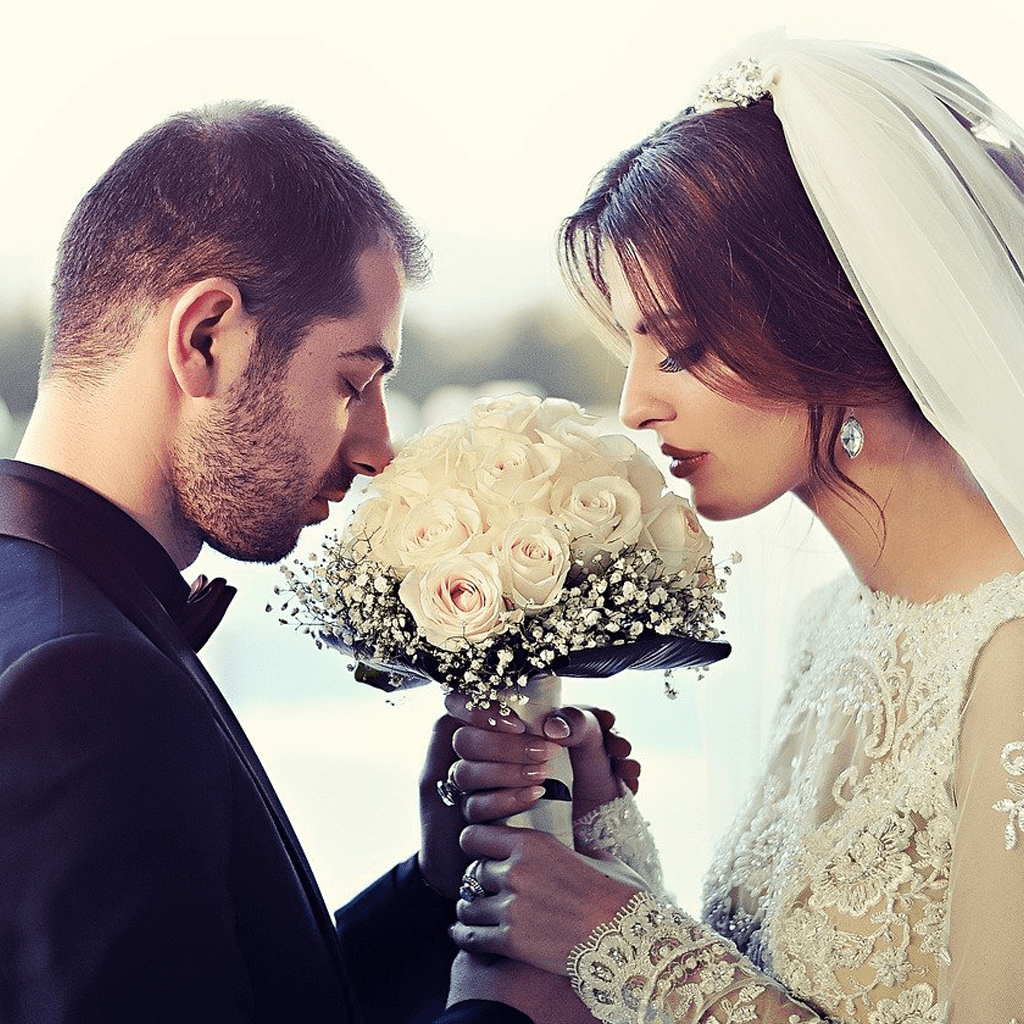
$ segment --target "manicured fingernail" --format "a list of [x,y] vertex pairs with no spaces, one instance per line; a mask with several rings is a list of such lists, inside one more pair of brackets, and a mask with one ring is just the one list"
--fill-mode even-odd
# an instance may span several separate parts
[[498,716],[489,719],[490,726],[499,730],[511,733],[522,733],[525,729],[523,722],[516,717],[510,716]]
[[526,747],[526,752],[534,762],[547,762],[551,756],[548,744],[535,743]]
[[529,779],[542,779],[546,778],[548,770],[546,762],[545,765],[533,767],[522,767],[522,775]]
[[543,728],[546,736],[553,739],[564,739],[569,737],[571,732],[570,726],[567,720],[558,715],[552,715],[545,720]]
[[532,802],[540,799],[545,793],[545,788],[542,786],[532,786],[520,791],[520,795],[524,800]]

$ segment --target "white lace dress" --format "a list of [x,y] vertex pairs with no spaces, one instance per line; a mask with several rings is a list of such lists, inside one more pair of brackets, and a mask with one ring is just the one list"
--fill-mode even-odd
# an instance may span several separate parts
[[574,987],[594,1016],[608,1022],[858,1021],[867,1024],[1005,1024],[1024,1015],[1024,578],[1005,576],[964,594],[921,605],[872,593],[847,577],[828,588],[805,610],[789,678],[757,785],[720,847],[706,880],[703,924],[665,899],[653,845],[629,797],[614,801],[577,824],[578,842],[615,852],[647,877],[650,887],[573,951],[568,964]]

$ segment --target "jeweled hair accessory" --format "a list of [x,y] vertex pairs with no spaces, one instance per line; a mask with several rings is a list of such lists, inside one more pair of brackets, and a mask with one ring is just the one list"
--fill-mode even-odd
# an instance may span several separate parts
[[692,110],[697,113],[702,113],[725,106],[747,106],[767,95],[764,72],[758,63],[751,58],[746,58],[735,63],[714,75],[700,90],[695,104]]

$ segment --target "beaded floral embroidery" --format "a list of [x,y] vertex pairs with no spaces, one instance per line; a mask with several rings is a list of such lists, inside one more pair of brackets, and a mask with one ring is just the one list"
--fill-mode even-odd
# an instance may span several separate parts
[[1024,741],[1017,741],[1006,744],[1002,749],[1001,762],[1004,769],[1011,778],[1006,784],[1012,796],[1017,799],[1003,798],[993,805],[994,810],[1007,813],[1009,818],[1004,830],[1005,846],[1007,851],[1015,849],[1018,839],[1018,831],[1024,835],[1024,784],[1012,780],[1024,777]]
[[573,823],[576,848],[593,853],[609,853],[637,872],[653,892],[661,894],[663,890],[662,868],[647,822],[642,816],[630,792],[622,786],[623,796],[601,806]]

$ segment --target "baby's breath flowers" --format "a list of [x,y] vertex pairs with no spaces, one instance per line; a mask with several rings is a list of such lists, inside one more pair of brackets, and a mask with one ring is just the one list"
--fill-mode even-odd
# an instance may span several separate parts
[[443,425],[414,438],[373,482],[371,496],[358,507],[343,532],[325,541],[322,551],[284,567],[282,621],[350,654],[393,688],[433,679],[465,695],[473,708],[505,703],[509,693],[537,674],[606,675],[635,664],[645,667],[706,664],[725,655],[729,646],[717,643],[721,583],[711,559],[711,543],[687,501],[665,490],[663,477],[651,460],[623,435],[601,435],[590,416],[572,402],[515,395],[476,401],[466,422]]

